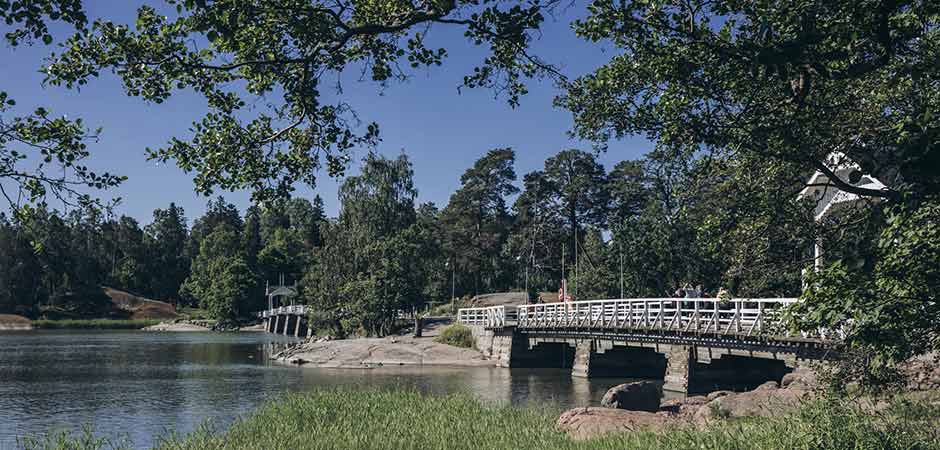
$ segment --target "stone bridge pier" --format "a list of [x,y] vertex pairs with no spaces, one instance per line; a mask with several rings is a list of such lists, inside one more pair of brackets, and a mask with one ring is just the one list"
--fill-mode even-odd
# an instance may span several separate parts
[[665,390],[686,393],[698,393],[719,390],[741,390],[752,389],[767,381],[779,381],[795,368],[797,363],[795,355],[728,348],[668,343],[619,341],[607,339],[541,336],[515,332],[511,329],[487,330],[482,327],[472,326],[477,347],[489,358],[495,359],[499,367],[518,368],[570,368],[573,377],[599,377],[663,379]]

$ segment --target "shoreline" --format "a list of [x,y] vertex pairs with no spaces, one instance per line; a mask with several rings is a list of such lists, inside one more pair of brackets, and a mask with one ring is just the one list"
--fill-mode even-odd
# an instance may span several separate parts
[[452,367],[496,367],[496,361],[486,359],[482,352],[469,348],[462,348],[435,342],[432,337],[395,336],[383,338],[361,338],[302,342],[272,356],[271,359],[279,363],[315,368],[354,369],[369,369],[388,366],[429,366]]
[[161,322],[141,329],[141,331],[148,332],[211,332],[212,330],[207,327],[187,322]]
[[159,320],[149,319],[65,319],[61,320],[34,320],[30,322],[33,330],[67,330],[71,329],[82,330],[138,330],[159,323]]

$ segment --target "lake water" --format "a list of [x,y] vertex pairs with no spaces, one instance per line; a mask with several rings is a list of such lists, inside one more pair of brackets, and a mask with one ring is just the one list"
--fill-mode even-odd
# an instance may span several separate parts
[[267,357],[294,339],[263,333],[152,333],[133,331],[28,331],[24,332],[0,332],[0,450],[14,449],[17,436],[32,435],[60,429],[78,429],[90,424],[98,434],[129,440],[136,448],[148,448],[170,430],[185,434],[208,420],[221,427],[254,409],[262,402],[285,392],[344,386],[395,389],[414,389],[434,394],[468,391],[487,401],[518,404],[549,403],[562,407],[597,404],[607,388],[627,379],[571,379],[570,370],[549,369],[445,368],[387,368],[368,370],[299,368],[273,364]]

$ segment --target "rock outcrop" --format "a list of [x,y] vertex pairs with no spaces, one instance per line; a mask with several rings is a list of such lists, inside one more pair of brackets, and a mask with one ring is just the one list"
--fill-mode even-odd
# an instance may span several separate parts
[[556,422],[556,427],[575,439],[587,439],[612,434],[646,431],[658,432],[681,423],[669,414],[660,412],[632,411],[599,407],[583,407],[569,410],[563,413]]
[[[802,370],[783,380],[783,383],[771,382],[765,383],[754,390],[746,392],[717,391],[709,394],[670,400],[659,403],[658,392],[655,400],[657,407],[651,412],[647,407],[648,399],[629,398],[630,392],[640,393],[637,397],[645,396],[647,387],[640,387],[640,383],[630,383],[610,388],[601,403],[612,407],[585,407],[568,410],[561,415],[555,425],[574,439],[586,439],[611,434],[644,431],[660,432],[672,427],[690,426],[703,427],[720,420],[743,417],[765,417],[778,416],[795,410],[812,395],[813,390],[807,387],[815,384],[815,374],[808,370]],[[619,409],[627,406],[644,410],[629,410]]]
[[660,398],[661,394],[659,386],[655,383],[648,381],[639,381],[615,386],[607,391],[601,401],[601,407],[626,410],[653,412],[659,411],[660,407]]
[[401,337],[345,339],[328,341],[310,341],[294,346],[272,357],[278,361],[315,367],[334,368],[371,368],[383,366],[413,365],[464,366],[486,367],[495,365],[495,361],[488,360],[477,350],[455,347],[434,342],[431,338],[415,338],[408,336]]
[[772,417],[792,411],[799,407],[810,392],[800,389],[779,389],[774,385],[766,384],[752,391],[730,394],[718,397],[699,406],[691,418],[694,423],[703,425],[717,420],[742,417]]
[[23,316],[10,314],[0,314],[0,330],[32,330],[32,322],[27,318]]

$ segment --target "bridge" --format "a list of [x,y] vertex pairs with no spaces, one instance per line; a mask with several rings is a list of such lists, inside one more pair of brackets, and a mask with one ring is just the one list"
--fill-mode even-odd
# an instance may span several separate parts
[[287,306],[275,307],[270,309],[258,312],[257,315],[263,322],[265,331],[271,333],[282,334],[286,336],[292,335],[295,337],[305,336],[309,338],[312,334],[313,330],[307,323],[310,309],[307,305],[289,305]]
[[841,332],[791,333],[783,325],[781,318],[785,308],[798,301],[792,298],[756,299],[653,298],[649,299],[618,299],[459,309],[457,321],[472,328],[478,349],[504,367],[552,367],[571,368],[573,377],[659,378],[664,380],[664,389],[689,393],[719,389],[750,388],[771,380],[778,381],[802,362],[827,359],[834,356],[834,349],[842,337]]

